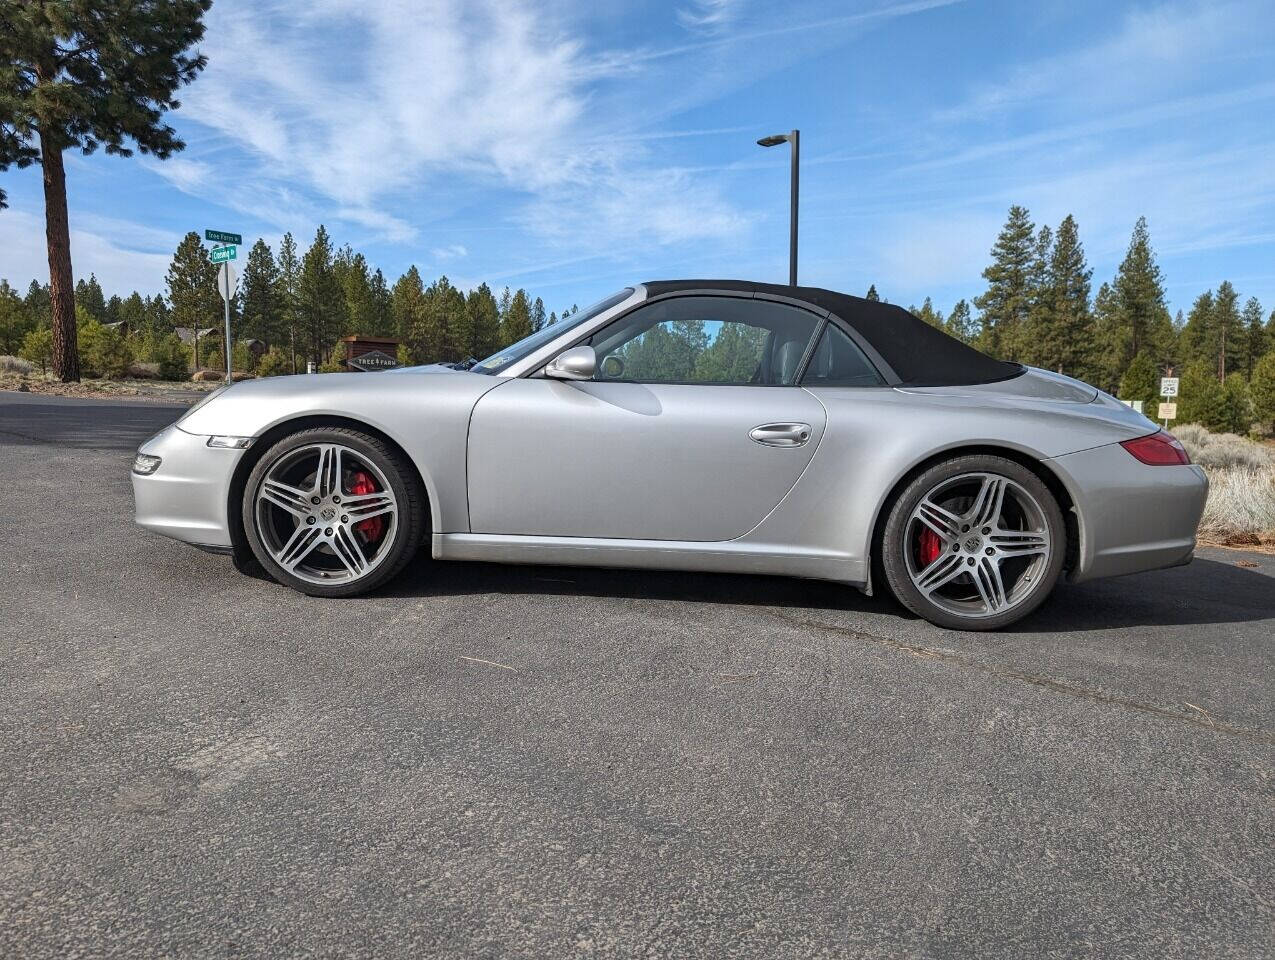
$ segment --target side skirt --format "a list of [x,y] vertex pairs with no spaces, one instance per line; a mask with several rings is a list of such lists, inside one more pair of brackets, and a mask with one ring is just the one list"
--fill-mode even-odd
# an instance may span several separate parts
[[477,534],[433,534],[433,555],[436,559],[527,564],[543,564],[779,575],[841,582],[863,588],[867,585],[866,564],[837,553],[813,554],[771,544],[753,544],[734,541],[717,542],[671,541]]

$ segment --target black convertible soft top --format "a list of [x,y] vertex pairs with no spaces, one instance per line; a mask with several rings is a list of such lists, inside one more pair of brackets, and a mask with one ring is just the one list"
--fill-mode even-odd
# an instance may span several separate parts
[[827,311],[858,333],[892,369],[902,386],[945,386],[984,383],[1007,379],[1021,374],[1024,368],[1018,364],[994,359],[929,325],[901,307],[814,287],[792,286],[735,280],[676,280],[644,283],[650,298],[688,290],[721,290],[745,293],[760,293],[797,300]]

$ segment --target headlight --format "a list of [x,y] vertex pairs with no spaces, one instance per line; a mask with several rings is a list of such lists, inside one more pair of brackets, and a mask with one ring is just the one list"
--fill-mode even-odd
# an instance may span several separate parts
[[206,405],[221,393],[229,388],[230,384],[225,384],[213,390],[194,404],[178,419],[177,423],[180,423],[187,419],[202,407]]
[[135,457],[132,468],[132,472],[146,476],[153,474],[158,469],[162,462],[160,457],[146,454],[138,453]]

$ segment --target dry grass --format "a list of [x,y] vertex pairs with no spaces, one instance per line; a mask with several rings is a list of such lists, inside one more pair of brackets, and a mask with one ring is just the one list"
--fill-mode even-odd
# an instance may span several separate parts
[[216,388],[216,383],[198,384],[187,382],[172,382],[148,379],[110,380],[89,378],[77,383],[62,383],[51,375],[42,375],[37,371],[27,374],[9,372],[0,363],[0,390],[10,390],[49,395],[98,398],[135,398],[165,402],[189,403],[192,392],[203,392]]
[[16,356],[8,355],[0,355],[0,372],[27,375],[31,374],[33,370],[33,365],[29,362]]
[[1204,467],[1210,478],[1210,492],[1200,528],[1200,537],[1220,542],[1256,544],[1275,541],[1275,450],[1232,434],[1213,434],[1198,425],[1185,425],[1172,431],[1187,449],[1193,461]]

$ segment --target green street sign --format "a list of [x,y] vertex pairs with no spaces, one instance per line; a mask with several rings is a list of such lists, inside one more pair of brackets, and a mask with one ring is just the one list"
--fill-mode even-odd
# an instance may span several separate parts
[[210,252],[210,260],[214,263],[222,263],[235,260],[237,257],[237,247],[233,246],[215,247]]
[[207,229],[205,232],[205,240],[235,245],[242,245],[242,236],[238,234],[215,230]]

